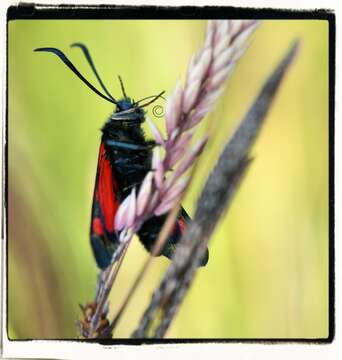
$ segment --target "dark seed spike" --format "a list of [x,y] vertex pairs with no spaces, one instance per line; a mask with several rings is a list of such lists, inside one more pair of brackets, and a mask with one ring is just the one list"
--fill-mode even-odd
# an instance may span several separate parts
[[84,77],[76,68],[71,62],[65,55],[63,52],[56,48],[48,47],[44,48],[38,48],[33,51],[40,52],[38,51],[45,52],[50,52],[58,56],[69,69],[94,92],[101,97],[106,100],[117,105],[116,101],[104,95],[90,83],[84,78]]
[[110,94],[99,75],[97,71],[95,66],[88,49],[84,44],[80,43],[74,43],[70,46],[73,47],[79,47],[83,52],[88,62],[96,77],[105,93],[114,101],[116,101],[114,97]]

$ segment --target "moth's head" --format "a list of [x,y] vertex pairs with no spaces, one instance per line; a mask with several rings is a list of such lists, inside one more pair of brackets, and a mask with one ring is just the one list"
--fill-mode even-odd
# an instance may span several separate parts
[[131,98],[127,97],[125,97],[117,101],[116,111],[118,112],[128,110],[134,107],[134,102]]
[[123,97],[123,98],[117,101],[116,107],[110,117],[110,122],[119,124],[118,121],[122,125],[130,126],[134,126],[141,123],[145,121],[145,113],[143,109],[138,102],[134,102],[134,100],[126,96]]
[[[146,97],[135,102],[134,100],[127,96],[122,80],[120,76],[118,76],[120,83],[121,89],[124,97],[116,102],[116,108],[110,118],[111,121],[119,121],[123,124],[127,126],[134,126],[141,123],[145,121],[145,112],[143,108],[155,101],[163,95],[164,91],[158,95],[154,95]],[[142,103],[142,101],[152,98],[149,102]]]
[[[120,76],[118,76],[123,96],[120,100],[116,101],[116,109],[115,113],[135,113],[143,115],[145,111],[142,109],[158,99],[159,97],[163,98],[164,91],[157,95],[148,96],[137,101],[136,102],[132,99],[126,95],[125,87],[124,87],[122,79]],[[148,99],[152,99],[151,100],[144,103],[143,102]],[[134,118],[133,116],[132,119]]]

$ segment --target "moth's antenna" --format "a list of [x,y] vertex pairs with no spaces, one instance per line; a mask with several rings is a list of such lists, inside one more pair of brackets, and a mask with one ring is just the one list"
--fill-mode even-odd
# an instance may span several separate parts
[[96,77],[105,93],[113,100],[116,101],[114,97],[110,94],[100,77],[96,69],[93,61],[91,57],[88,49],[84,44],[80,43],[74,43],[70,46],[73,47],[79,47],[83,52],[88,62]]
[[45,52],[50,52],[58,56],[69,69],[94,92],[101,97],[106,100],[117,105],[118,105],[117,101],[112,98],[108,97],[103,94],[84,78],[84,77],[76,68],[72,63],[65,55],[63,52],[56,48],[51,47],[47,47],[45,48],[38,48],[33,51],[35,51],[40,52],[38,51]]
[[162,91],[162,92],[154,97],[155,98],[150,101],[140,106],[141,108],[149,105],[155,101],[159,98],[163,96],[162,95],[166,92],[164,91]]
[[120,75],[118,75],[118,77],[119,79],[122,92],[125,98],[127,98],[127,95],[126,95],[122,79]]

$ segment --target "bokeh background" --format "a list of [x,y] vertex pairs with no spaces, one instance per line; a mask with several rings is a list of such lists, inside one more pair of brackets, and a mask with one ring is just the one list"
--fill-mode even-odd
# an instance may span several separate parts
[[[170,94],[177,78],[183,78],[191,55],[201,45],[206,25],[206,21],[84,21],[21,20],[9,22],[8,85],[8,200],[8,321],[10,338],[77,338],[75,322],[80,314],[78,304],[92,300],[98,271],[92,255],[88,237],[91,205],[100,136],[100,128],[114,108],[90,91],[53,54],[33,53],[34,48],[46,46],[58,47],[66,53],[84,75],[95,84],[95,79],[80,50],[68,48],[75,41],[87,43],[100,74],[114,96],[120,95],[117,73],[123,77],[127,92],[136,99],[155,94],[164,89]],[[203,156],[194,183],[182,205],[192,214],[201,188],[223,145],[241,119],[265,79],[295,38],[302,40],[300,52],[282,85],[252,153],[255,159],[227,215],[217,228],[210,244],[210,259],[206,268],[200,269],[193,285],[167,335],[171,338],[322,338],[328,337],[328,21],[285,21],[263,21],[254,34],[250,47],[238,64],[217,107],[198,131],[203,132],[209,125],[213,135]],[[137,324],[168,264],[166,258],[157,258],[123,317],[116,332],[115,337],[128,337]],[[110,298],[112,310],[119,304],[148,254],[136,239],[130,248]],[[163,121],[154,117],[149,109],[149,115],[162,127]]]

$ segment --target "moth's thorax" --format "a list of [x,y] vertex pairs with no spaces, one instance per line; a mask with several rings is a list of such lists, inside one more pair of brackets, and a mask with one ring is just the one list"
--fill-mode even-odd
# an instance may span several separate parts
[[126,120],[128,121],[120,121],[109,118],[102,128],[102,132],[105,139],[120,141],[137,144],[144,145],[146,141],[144,133],[142,126],[142,122],[132,121]]
[[106,153],[110,161],[114,177],[118,185],[117,196],[122,200],[129,194],[133,187],[140,184],[151,167],[151,150],[147,145],[142,125],[144,118],[144,110],[131,104],[118,101],[119,105],[102,128],[103,135],[102,140],[106,149]]

